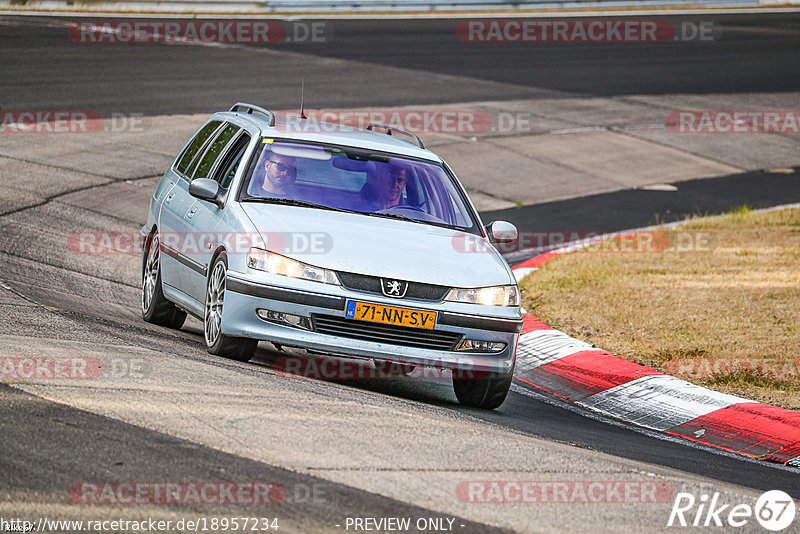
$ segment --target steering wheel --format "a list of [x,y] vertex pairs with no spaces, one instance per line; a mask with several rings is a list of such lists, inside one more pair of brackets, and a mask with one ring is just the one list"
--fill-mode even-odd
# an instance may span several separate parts
[[422,221],[443,223],[447,225],[446,221],[445,221],[427,212],[418,206],[408,205],[397,205],[390,208],[381,211],[385,213],[390,213],[407,210],[418,212],[422,215],[416,220]]

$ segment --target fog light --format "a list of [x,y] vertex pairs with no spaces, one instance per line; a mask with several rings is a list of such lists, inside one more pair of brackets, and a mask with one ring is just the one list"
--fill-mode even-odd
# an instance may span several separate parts
[[506,343],[500,342],[485,341],[481,340],[463,339],[454,350],[462,352],[480,352],[484,353],[491,352],[500,352],[507,346]]
[[257,315],[263,320],[306,330],[311,330],[310,322],[308,318],[296,315],[283,313],[270,310],[261,309],[257,310]]

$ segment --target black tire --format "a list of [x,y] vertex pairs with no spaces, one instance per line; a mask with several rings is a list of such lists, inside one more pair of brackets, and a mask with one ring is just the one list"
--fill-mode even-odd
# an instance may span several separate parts
[[513,369],[507,373],[499,373],[483,371],[453,370],[453,389],[460,404],[471,407],[486,409],[494,409],[502,405],[508,393],[513,377]]
[[160,248],[158,234],[153,234],[148,240],[143,252],[141,304],[142,316],[146,322],[175,329],[181,329],[186,319],[187,313],[165,298],[163,293],[160,266]]
[[221,252],[216,258],[210,271],[207,283],[204,313],[204,338],[208,352],[212,354],[243,362],[247,362],[252,358],[257,347],[258,341],[254,339],[233,337],[222,334],[221,330],[227,269],[227,258],[225,253]]

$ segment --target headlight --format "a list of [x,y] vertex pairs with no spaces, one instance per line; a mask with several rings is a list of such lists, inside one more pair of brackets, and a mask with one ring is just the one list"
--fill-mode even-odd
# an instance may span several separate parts
[[520,302],[520,295],[517,285],[507,285],[505,286],[499,286],[471,289],[452,288],[445,298],[448,301],[497,306],[517,306]]
[[456,346],[455,351],[464,352],[478,352],[483,353],[500,352],[507,346],[507,343],[468,339],[464,339]]
[[274,274],[295,278],[336,285],[340,285],[337,275],[333,271],[326,269],[309,265],[275,253],[266,251],[258,248],[251,248],[248,252],[246,260],[249,268],[265,271]]

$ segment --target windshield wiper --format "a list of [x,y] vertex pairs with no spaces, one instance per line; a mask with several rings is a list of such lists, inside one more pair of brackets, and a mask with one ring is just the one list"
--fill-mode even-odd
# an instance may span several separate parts
[[450,229],[456,229],[464,231],[469,231],[469,228],[458,226],[436,221],[429,221],[421,219],[416,219],[403,215],[392,213],[368,212],[356,212],[364,215],[377,217],[399,219],[425,225],[430,225]]
[[242,199],[242,202],[257,202],[305,207],[341,212],[353,213],[355,211],[346,209],[333,207],[290,198],[260,197],[247,197]]
[[385,213],[353,210],[328,206],[290,198],[260,197],[247,197],[240,200],[243,202],[256,202],[306,207],[339,212],[352,213],[369,216],[396,219],[417,223],[417,224],[430,225],[450,229],[456,229],[469,232],[470,228],[434,221],[428,221],[419,219],[415,219],[404,215],[393,213]]
[[420,220],[411,218],[403,215],[390,213],[370,212],[361,212],[362,214],[370,216],[386,218],[391,218],[420,223],[426,223]]

